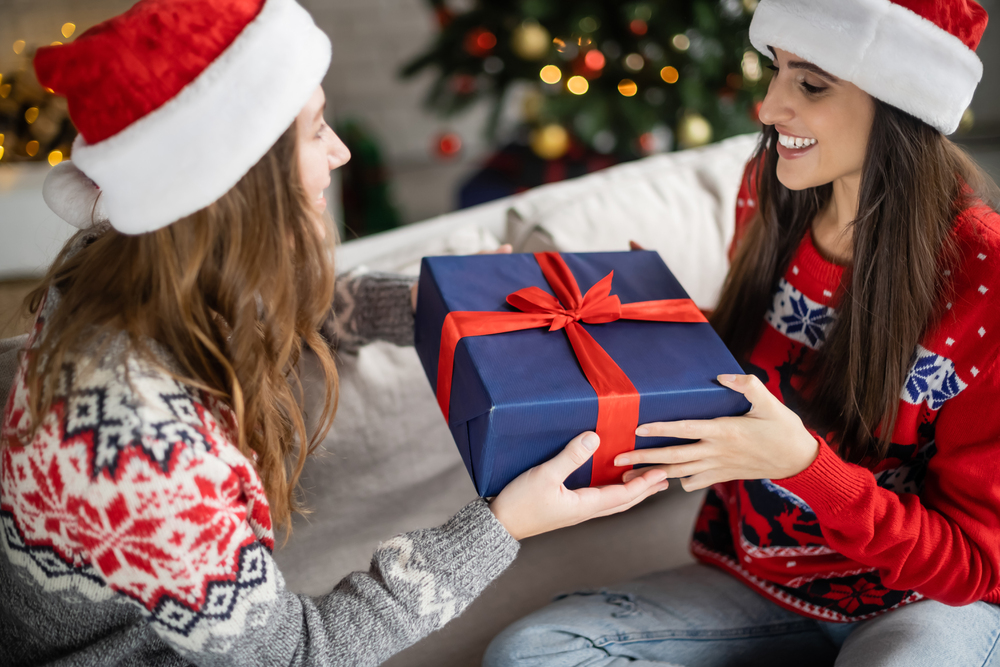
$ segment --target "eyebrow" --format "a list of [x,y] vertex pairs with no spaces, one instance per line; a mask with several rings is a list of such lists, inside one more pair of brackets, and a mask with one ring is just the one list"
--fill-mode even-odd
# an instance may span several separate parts
[[[826,80],[831,83],[840,83],[840,79],[811,63],[804,61],[788,61],[787,66],[791,69],[800,69],[808,71]],[[768,50],[772,53],[771,57],[772,61],[776,61],[777,59],[774,47],[769,45]]]

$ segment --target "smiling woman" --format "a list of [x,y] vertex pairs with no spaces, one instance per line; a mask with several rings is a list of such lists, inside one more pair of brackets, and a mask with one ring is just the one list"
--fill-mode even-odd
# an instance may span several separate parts
[[[691,550],[701,564],[603,590],[597,595],[567,597],[507,629],[489,649],[486,665],[745,664],[792,665],[1000,665],[995,647],[1000,616],[1000,422],[994,405],[1000,389],[1000,309],[995,299],[1000,271],[1000,219],[997,188],[945,134],[954,131],[983,70],[974,52],[986,25],[986,13],[973,0],[761,0],[751,25],[750,38],[759,52],[772,58],[774,74],[759,114],[766,126],[738,194],[731,269],[711,322],[750,375],[717,377],[721,384],[745,395],[753,407],[744,417],[640,425],[636,436],[684,438],[693,444],[637,450],[618,457],[617,466],[658,466],[688,490],[711,488],[695,527]],[[627,615],[616,603],[624,598],[635,606]]]

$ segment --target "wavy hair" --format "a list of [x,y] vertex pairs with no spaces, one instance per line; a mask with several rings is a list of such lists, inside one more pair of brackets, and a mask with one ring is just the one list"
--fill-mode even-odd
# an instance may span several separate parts
[[[25,301],[30,312],[37,313],[49,288],[56,287],[60,299],[45,324],[44,335],[29,355],[26,374],[33,428],[37,429],[57,398],[59,370],[72,354],[93,357],[95,347],[123,331],[130,349],[163,368],[180,381],[219,400],[231,408],[236,420],[236,445],[255,466],[262,481],[276,526],[289,528],[291,512],[300,510],[295,491],[306,459],[329,429],[336,409],[339,379],[328,343],[318,331],[331,306],[334,290],[333,248],[335,235],[327,217],[315,214],[301,184],[294,122],[262,159],[230,191],[208,207],[156,231],[130,237],[111,228],[99,234],[86,229],[68,242],[40,285]],[[297,370],[304,346],[313,352],[325,377],[325,402],[312,437],[308,438],[303,409],[303,387]],[[177,369],[171,370],[155,355],[151,341],[169,353]]]

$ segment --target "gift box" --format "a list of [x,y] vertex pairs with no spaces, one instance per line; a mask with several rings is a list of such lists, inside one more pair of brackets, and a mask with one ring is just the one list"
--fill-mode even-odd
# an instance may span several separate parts
[[429,257],[422,260],[416,318],[415,348],[479,495],[494,496],[519,474],[553,457],[581,432],[594,429],[602,438],[596,455],[565,482],[570,489],[618,482],[627,468],[613,466],[614,457],[627,450],[676,444],[679,440],[636,437],[637,424],[744,414],[750,406],[743,396],[717,383],[717,374],[743,374],[740,367],[656,252],[561,253]]

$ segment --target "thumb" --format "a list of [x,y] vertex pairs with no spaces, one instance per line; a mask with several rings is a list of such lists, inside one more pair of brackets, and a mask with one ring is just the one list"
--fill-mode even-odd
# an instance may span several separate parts
[[600,444],[600,437],[595,432],[585,432],[575,438],[558,454],[553,458],[540,466],[544,471],[562,482],[573,472],[587,462],[598,448]]
[[753,408],[759,410],[764,408],[776,399],[756,375],[732,375],[724,374],[717,376],[718,381],[724,386],[740,393],[750,402]]

